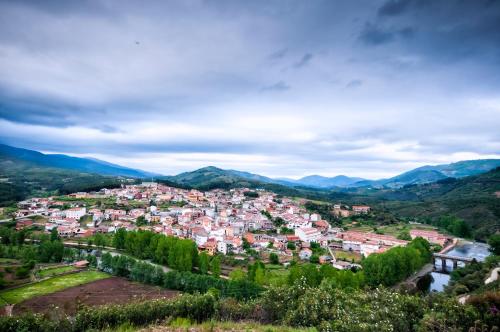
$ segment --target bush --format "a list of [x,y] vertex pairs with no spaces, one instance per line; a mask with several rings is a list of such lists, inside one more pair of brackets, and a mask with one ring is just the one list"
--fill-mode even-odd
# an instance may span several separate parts
[[127,322],[135,326],[142,326],[163,320],[168,317],[172,318],[183,317],[197,322],[201,322],[214,316],[216,307],[216,299],[210,294],[204,295],[183,295],[171,300],[156,300],[118,306],[114,305],[108,306],[102,306],[98,308],[86,308],[78,312],[75,318],[74,327],[74,331],[87,331],[92,329],[101,330],[107,328],[113,328]]
[[16,269],[16,274],[15,272],[16,278],[21,279],[27,278],[29,275],[30,269],[27,269],[29,268],[23,266]]

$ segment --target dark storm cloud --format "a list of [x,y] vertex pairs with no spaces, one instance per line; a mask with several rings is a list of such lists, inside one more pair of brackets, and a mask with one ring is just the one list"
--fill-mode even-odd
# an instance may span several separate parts
[[293,67],[297,69],[301,68],[305,66],[312,60],[313,56],[313,54],[309,53],[307,53],[303,55],[300,60],[293,64]]
[[15,122],[30,124],[63,127],[77,124],[72,115],[82,112],[89,114],[92,112],[86,107],[84,111],[73,105],[61,103],[51,99],[30,97],[14,98],[0,94],[0,118]]
[[391,16],[398,15],[402,13],[409,8],[410,4],[414,1],[410,0],[389,0],[378,9],[378,14],[382,16]]
[[393,41],[394,37],[394,33],[391,32],[382,28],[381,27],[371,23],[366,23],[362,31],[361,32],[359,37],[364,43],[374,45],[379,45],[387,43]]
[[411,0],[389,0],[379,7],[376,16],[366,22],[360,34],[359,38],[367,44],[376,45],[386,44],[393,41],[399,36],[402,42],[399,49],[421,55],[430,61],[454,61],[463,59],[480,58],[492,62],[500,63],[500,5],[500,1],[494,0],[461,0],[439,1]]

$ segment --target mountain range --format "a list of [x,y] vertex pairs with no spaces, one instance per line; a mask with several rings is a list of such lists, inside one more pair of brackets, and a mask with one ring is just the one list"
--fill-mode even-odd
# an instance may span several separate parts
[[158,176],[159,174],[121,166],[97,159],[91,158],[82,158],[69,156],[61,154],[44,154],[36,151],[14,147],[2,144],[0,144],[0,158],[12,158],[16,160],[26,161],[38,166],[43,166],[47,167],[64,169],[88,173],[92,173],[101,175],[118,176],[136,178],[142,178]]
[[137,183],[154,175],[155,180],[171,186],[204,190],[219,188],[227,189],[241,187],[262,188],[284,196],[297,197],[328,202],[342,202],[346,204],[367,204],[388,213],[381,213],[382,222],[389,222],[395,217],[434,221],[445,215],[457,216],[473,227],[475,238],[484,239],[492,232],[500,230],[500,204],[498,204],[500,189],[500,160],[475,160],[435,166],[425,166],[404,173],[389,179],[377,180],[367,180],[342,176],[333,177],[309,176],[298,180],[288,179],[275,179],[251,173],[234,170],[226,170],[211,166],[172,176],[159,176],[153,173],[129,168],[93,159],[72,157],[63,155],[49,155],[29,150],[0,145],[0,206],[10,206],[27,197],[64,194],[80,191],[90,191],[118,187],[125,183]]
[[181,173],[174,176],[166,176],[151,172],[130,168],[91,158],[82,158],[69,156],[61,154],[44,154],[36,151],[0,144],[0,158],[10,158],[27,162],[39,166],[49,167],[108,176],[116,176],[132,178],[153,178],[166,180],[183,185],[198,187],[210,187],[218,183],[229,185],[243,184],[247,182],[273,184],[291,187],[302,187],[320,189],[359,188],[400,188],[407,185],[431,183],[448,178],[460,178],[483,173],[500,166],[500,159],[485,159],[464,161],[448,164],[420,167],[387,179],[371,180],[355,177],[340,175],[333,177],[326,177],[318,175],[311,175],[299,179],[279,178],[272,178],[252,173],[235,170],[226,170],[211,166],[205,167],[194,171]]

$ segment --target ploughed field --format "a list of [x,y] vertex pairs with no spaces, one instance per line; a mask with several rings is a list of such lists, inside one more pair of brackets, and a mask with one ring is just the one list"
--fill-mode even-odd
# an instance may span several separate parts
[[74,314],[80,305],[92,306],[96,306],[108,304],[125,304],[130,302],[162,298],[171,298],[181,293],[179,292],[165,289],[158,287],[132,282],[120,277],[111,277],[69,288],[56,292],[31,298],[15,305],[13,309],[13,314],[16,315],[31,311],[38,313],[49,313],[59,315],[64,313],[69,315]]

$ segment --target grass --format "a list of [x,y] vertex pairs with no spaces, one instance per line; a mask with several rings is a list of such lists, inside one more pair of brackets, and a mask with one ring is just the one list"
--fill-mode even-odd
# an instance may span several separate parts
[[[160,332],[175,331],[209,332],[214,331],[224,331],[241,332],[245,331],[268,332],[313,332],[318,331],[314,328],[294,328],[286,326],[268,325],[262,325],[258,323],[250,322],[226,322],[210,321],[199,324],[194,323],[188,319],[184,318],[178,318],[165,325],[161,326],[153,326],[138,330],[143,332],[150,331]],[[133,331],[130,326],[123,326],[126,328],[117,331],[124,332]]]
[[19,303],[33,297],[52,293],[71,287],[110,277],[108,274],[96,271],[83,271],[83,272],[61,276],[57,276],[40,282],[30,284],[17,288],[0,292],[0,297],[5,301],[12,304]]
[[10,264],[19,263],[19,261],[15,259],[7,258],[0,258],[0,264]]
[[38,272],[38,276],[42,278],[43,278],[60,274],[71,271],[75,271],[76,269],[75,267],[71,266],[59,266],[57,267],[49,268],[41,270]]
[[371,225],[364,222],[365,223],[360,223],[356,225],[352,225],[348,223],[344,225],[350,230],[362,232],[374,232],[374,227],[376,227],[378,231],[386,235],[389,235],[397,237],[403,232],[413,230],[411,229],[427,230],[431,230],[436,228],[430,225],[420,224],[413,224],[399,223],[387,225],[383,225],[383,226],[375,224]]
[[343,260],[350,262],[354,260],[354,262],[359,262],[361,261],[361,257],[359,253],[344,251],[334,251],[334,252],[336,259]]

